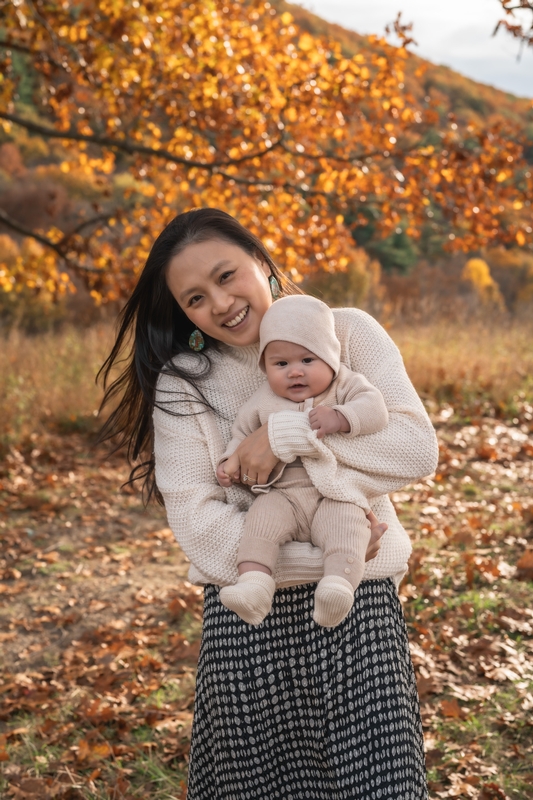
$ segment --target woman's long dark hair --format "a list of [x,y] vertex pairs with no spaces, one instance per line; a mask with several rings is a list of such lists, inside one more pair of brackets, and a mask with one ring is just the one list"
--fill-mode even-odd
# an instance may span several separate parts
[[[119,315],[115,344],[97,376],[105,389],[100,411],[109,404],[116,405],[100,431],[99,442],[112,439],[117,449],[125,447],[132,469],[128,483],[141,479],[145,502],[153,496],[162,504],[162,499],[154,480],[153,429],[152,419],[158,377],[163,372],[186,380],[199,398],[200,413],[211,408],[198,385],[199,376],[203,379],[209,374],[211,364],[208,352],[218,346],[218,342],[204,334],[205,349],[196,355],[198,362],[203,362],[202,368],[191,373],[172,361],[180,353],[192,353],[188,345],[189,337],[195,327],[178,305],[167,286],[166,272],[171,259],[190,245],[219,238],[238,246],[248,254],[266,263],[277,280],[284,294],[299,293],[299,289],[280,272],[262,242],[230,215],[220,209],[204,208],[181,213],[171,221],[155,241],[134,291]],[[110,375],[114,367],[125,364],[119,376],[110,382]],[[180,400],[173,396],[172,410],[162,407],[167,413],[178,414],[175,409]],[[192,395],[184,395],[183,402],[190,401]]]

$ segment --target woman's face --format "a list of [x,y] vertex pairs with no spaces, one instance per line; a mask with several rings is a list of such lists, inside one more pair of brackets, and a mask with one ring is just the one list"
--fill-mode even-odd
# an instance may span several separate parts
[[259,329],[262,318],[272,302],[269,282],[270,268],[249,255],[237,245],[218,239],[208,241],[190,245],[172,259],[167,269],[167,285],[179,305],[194,325],[204,333],[224,343],[235,346],[247,346],[259,341]]

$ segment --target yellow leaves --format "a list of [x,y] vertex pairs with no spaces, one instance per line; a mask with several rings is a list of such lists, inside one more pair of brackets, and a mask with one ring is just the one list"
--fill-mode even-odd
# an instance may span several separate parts
[[316,41],[311,35],[307,33],[303,33],[299,38],[298,43],[298,48],[302,51],[306,53],[314,49],[316,45]]
[[513,209],[515,210],[519,210],[523,208],[523,202],[519,200],[515,200],[512,205]]
[[[127,292],[157,234],[179,209],[205,205],[225,207],[261,237],[268,238],[289,273],[301,276],[316,266],[340,270],[352,239],[341,214],[349,208],[356,218],[367,203],[375,206],[378,234],[389,234],[400,224],[414,236],[427,224],[435,228],[443,217],[438,209],[462,227],[461,246],[472,248],[496,227],[487,207],[520,210],[521,198],[511,179],[521,155],[515,139],[482,131],[480,153],[465,149],[460,129],[452,135],[448,126],[435,146],[417,147],[423,134],[418,123],[439,128],[438,116],[418,107],[403,88],[404,64],[400,52],[382,40],[347,59],[339,42],[327,42],[299,28],[290,13],[266,14],[263,0],[221,5],[211,0],[165,0],[164,4],[134,6],[124,0],[96,0],[103,16],[91,19],[91,39],[86,39],[87,17],[75,18],[59,3],[51,23],[69,67],[60,83],[41,72],[43,108],[60,131],[75,130],[92,138],[104,130],[107,137],[143,148],[140,153],[122,153],[117,170],[116,151],[90,143],[83,153],[78,143],[61,142],[64,163],[53,167],[55,178],[66,185],[90,184],[91,202],[108,206],[117,223],[103,235],[95,234],[96,247],[80,254],[84,264],[99,269],[97,277],[83,277],[98,303]],[[38,292],[48,279],[62,282],[40,255],[26,272]],[[514,225],[503,231],[514,244],[526,233]],[[0,87],[0,102],[11,101],[14,90]],[[32,44],[47,53],[49,33]],[[165,151],[186,163],[165,162]],[[68,46],[73,28],[76,50]],[[207,166],[190,167],[187,159]]]
[[295,107],[290,107],[286,110],[285,115],[286,119],[291,122],[296,122],[298,118],[298,113]]
[[515,238],[518,245],[523,247],[526,243],[526,238],[524,234],[520,229],[516,234]]
[[465,265],[461,276],[462,280],[471,284],[484,304],[489,304],[504,308],[504,302],[498,285],[491,275],[489,266],[483,259],[477,258],[472,258],[467,261]]
[[502,170],[497,174],[496,179],[495,179],[497,183],[501,183],[505,181],[509,176],[509,175],[508,171]]

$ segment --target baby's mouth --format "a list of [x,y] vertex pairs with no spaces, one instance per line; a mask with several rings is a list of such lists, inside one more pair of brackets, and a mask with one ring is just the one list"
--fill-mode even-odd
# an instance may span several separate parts
[[235,317],[228,321],[223,324],[224,327],[232,328],[236,326],[242,322],[245,318],[249,310],[249,306],[246,306],[243,310],[238,313]]

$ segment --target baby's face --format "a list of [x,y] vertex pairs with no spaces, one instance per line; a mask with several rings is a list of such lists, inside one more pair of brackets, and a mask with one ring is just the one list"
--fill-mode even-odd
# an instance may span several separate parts
[[332,382],[334,373],[331,367],[313,353],[302,346],[284,341],[275,341],[268,344],[264,352],[264,360],[267,377],[270,387],[275,394],[295,402],[302,402],[308,398],[315,397],[325,391]]

